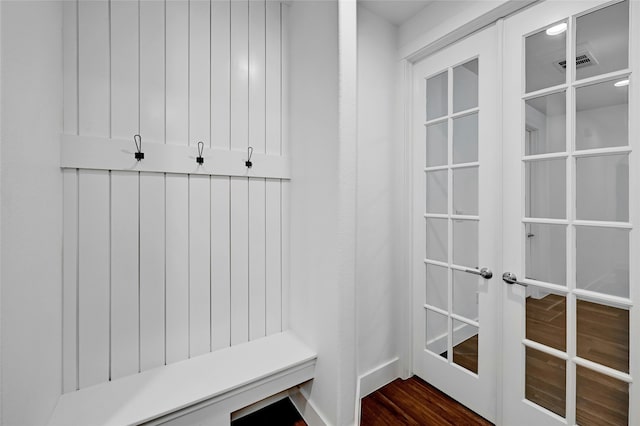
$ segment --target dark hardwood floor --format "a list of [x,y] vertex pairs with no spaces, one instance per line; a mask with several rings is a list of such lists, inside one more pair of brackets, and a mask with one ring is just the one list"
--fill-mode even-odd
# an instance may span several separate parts
[[[627,372],[629,368],[629,311],[586,301],[577,300],[577,356],[608,366],[622,372]],[[629,385],[584,367],[576,366],[576,414],[578,423],[583,426],[618,425],[624,426],[628,424]],[[528,348],[526,355],[526,377],[525,394],[527,399],[560,415],[565,417],[566,389],[566,363],[562,360],[533,349]],[[526,330],[527,338],[562,351],[566,351],[566,302],[563,296],[550,294],[540,299],[527,298],[526,311],[527,325]]]
[[361,426],[413,425],[417,426],[438,425],[492,425],[492,424],[419,378],[415,376],[405,381],[397,379],[362,400],[361,411]]
[[[577,355],[623,372],[629,372],[629,311],[600,304],[578,300],[577,305]],[[580,425],[589,426],[612,425],[628,425],[629,385],[584,367],[577,366],[576,415]],[[566,415],[566,361],[527,347],[526,353],[525,394],[527,399],[563,417]],[[562,351],[566,351],[566,297],[549,294],[539,299],[528,297],[526,303],[526,338]],[[477,373],[478,345],[477,335],[454,347],[454,363]]]
[[[398,379],[361,400],[361,426],[489,425],[493,424],[415,376],[407,380]],[[629,311],[584,301],[577,301],[577,346],[578,356],[603,364],[626,373],[629,367]],[[576,414],[578,423],[582,426],[605,426],[628,425],[629,385],[578,365],[576,370],[577,376]],[[526,379],[525,392],[526,398],[560,415],[565,416],[566,394],[566,361],[528,347],[526,355]],[[539,299],[529,297],[526,304],[527,338],[562,351],[566,351],[566,302],[564,297],[551,294]],[[233,422],[233,426],[269,425],[278,426],[307,426],[289,400],[284,400],[249,416]],[[454,347],[454,362],[471,371],[478,372],[478,337],[474,336]]]

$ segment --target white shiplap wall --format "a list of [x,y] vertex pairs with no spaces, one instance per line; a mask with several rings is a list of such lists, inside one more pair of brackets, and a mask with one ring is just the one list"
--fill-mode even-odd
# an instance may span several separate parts
[[[277,1],[141,0],[71,0],[64,4],[64,131],[62,159],[64,170],[64,231],[63,392],[68,392],[178,361],[283,330],[283,300],[286,296],[288,201],[287,141],[283,129],[285,62],[286,7]],[[212,161],[208,156],[204,167],[195,165],[196,142],[203,141],[209,154],[237,164],[211,168]],[[155,163],[149,153],[140,164],[133,159],[135,133],[142,134],[144,148],[163,160]],[[248,146],[254,147],[256,167],[245,171],[244,162]],[[130,150],[123,148],[122,140],[131,140]]]

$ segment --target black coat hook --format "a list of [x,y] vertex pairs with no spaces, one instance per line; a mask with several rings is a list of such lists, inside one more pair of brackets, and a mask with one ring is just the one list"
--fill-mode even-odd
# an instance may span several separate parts
[[203,154],[204,144],[202,141],[199,141],[197,145],[198,145],[198,157],[196,158],[196,162],[200,165],[204,164],[204,159],[202,155]]
[[134,144],[135,142],[137,152],[135,152],[134,156],[137,161],[141,161],[144,157],[144,153],[142,151],[142,140],[140,135],[136,134],[135,136],[134,134]]
[[251,168],[252,166],[252,162],[251,160],[253,152],[253,147],[249,146],[248,149],[248,158],[245,164],[247,168]]

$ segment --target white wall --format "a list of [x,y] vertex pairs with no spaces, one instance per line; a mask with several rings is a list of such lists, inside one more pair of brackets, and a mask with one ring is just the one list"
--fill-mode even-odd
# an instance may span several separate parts
[[291,252],[290,327],[318,352],[316,379],[302,390],[310,403],[328,424],[345,425],[353,423],[355,400],[355,372],[350,373],[355,361],[351,354],[354,350],[353,322],[344,318],[354,311],[352,306],[344,306],[350,299],[344,294],[354,290],[354,282],[348,282],[349,267],[340,256],[354,243],[349,217],[356,212],[341,203],[343,189],[355,185],[343,172],[344,161],[350,160],[341,156],[354,147],[341,145],[339,123],[339,106],[338,3],[334,1],[292,2],[290,9],[289,48],[290,58],[289,81],[290,105],[289,126],[291,146]]
[[401,205],[400,201],[402,172],[401,105],[400,79],[402,68],[397,56],[397,27],[360,5],[358,11],[358,155],[357,178],[357,249],[356,266],[358,329],[358,374],[361,378],[360,396],[374,390],[399,375],[400,335],[409,331],[401,329],[399,318],[402,308],[401,301],[403,278],[399,256],[402,241],[400,235]]
[[62,129],[62,5],[55,1],[4,1],[0,4],[2,19],[1,53],[2,57],[2,120],[1,168],[2,220],[1,224],[2,302],[2,425],[36,425],[45,423],[61,392],[61,281],[62,175],[59,165],[59,135]]

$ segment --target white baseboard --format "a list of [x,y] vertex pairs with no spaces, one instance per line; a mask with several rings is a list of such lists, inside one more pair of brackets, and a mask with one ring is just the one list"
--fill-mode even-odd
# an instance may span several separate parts
[[[478,334],[478,328],[462,323],[453,329],[453,347]],[[441,354],[447,351],[448,341],[448,335],[444,333],[431,340],[427,341],[427,349],[432,352],[437,354]]]
[[398,356],[370,370],[359,377],[359,397],[363,398],[368,395],[399,377],[400,377],[400,360]]
[[309,399],[304,389],[300,387],[296,387],[289,391],[289,398],[303,418],[308,426],[331,426],[331,423],[326,420],[322,414],[318,411],[314,405]]

